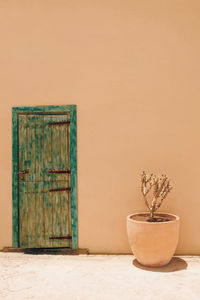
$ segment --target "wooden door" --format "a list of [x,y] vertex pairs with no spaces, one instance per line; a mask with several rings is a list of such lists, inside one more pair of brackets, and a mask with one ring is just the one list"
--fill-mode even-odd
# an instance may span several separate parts
[[18,122],[19,142],[19,235],[20,247],[36,248],[59,247],[71,247],[71,184],[70,161],[70,137],[69,114],[19,114]]

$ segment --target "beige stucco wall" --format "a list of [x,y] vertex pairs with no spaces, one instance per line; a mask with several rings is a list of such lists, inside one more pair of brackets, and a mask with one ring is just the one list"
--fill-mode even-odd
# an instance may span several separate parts
[[71,1],[65,0],[42,0],[38,1],[0,0],[0,108],[0,177],[1,181],[0,196],[0,247],[12,245],[11,161],[11,107],[25,105],[77,104],[78,138],[78,210],[79,248],[87,247],[92,252],[126,253],[130,251],[127,243],[125,220],[127,214],[146,209],[141,196],[139,178],[141,170],[158,173],[165,172],[171,177],[174,188],[161,209],[181,216],[181,231],[177,253],[186,254],[200,254],[200,196],[199,192],[200,180],[200,51],[200,2],[193,0],[168,0],[164,1],[156,0],[104,0]]

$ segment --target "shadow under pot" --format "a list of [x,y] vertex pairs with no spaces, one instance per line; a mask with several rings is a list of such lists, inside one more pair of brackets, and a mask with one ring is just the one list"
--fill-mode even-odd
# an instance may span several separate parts
[[155,217],[159,221],[155,222],[149,222],[149,213],[142,212],[133,214],[127,216],[127,231],[129,243],[132,251],[138,262],[144,266],[157,267],[163,266],[169,263],[173,256],[175,252],[178,243],[179,235],[180,218],[175,215],[167,213],[155,213]]

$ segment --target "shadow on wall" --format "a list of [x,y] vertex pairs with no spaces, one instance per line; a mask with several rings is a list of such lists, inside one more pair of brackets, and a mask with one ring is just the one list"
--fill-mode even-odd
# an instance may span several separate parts
[[135,258],[132,263],[135,267],[145,270],[155,272],[173,272],[182,270],[187,269],[187,267],[188,265],[186,261],[178,257],[173,257],[170,262],[166,265],[161,267],[148,267],[141,265]]

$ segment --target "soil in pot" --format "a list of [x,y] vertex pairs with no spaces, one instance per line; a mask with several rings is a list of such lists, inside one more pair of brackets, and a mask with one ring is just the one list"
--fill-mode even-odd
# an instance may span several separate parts
[[166,213],[164,214],[161,213],[157,214],[154,215],[154,218],[151,218],[150,215],[151,214],[145,213],[142,214],[134,215],[130,218],[137,221],[150,222],[167,222],[172,221],[176,219],[175,217],[167,214]]

